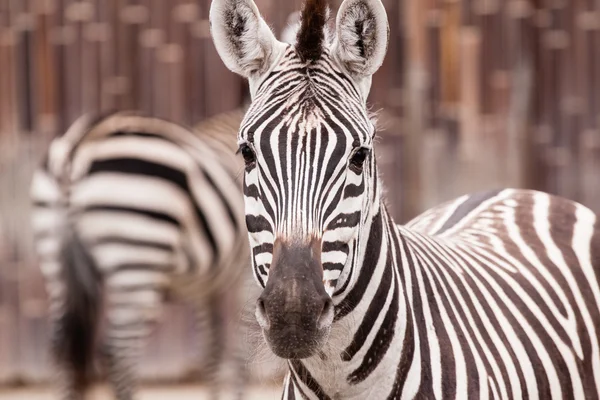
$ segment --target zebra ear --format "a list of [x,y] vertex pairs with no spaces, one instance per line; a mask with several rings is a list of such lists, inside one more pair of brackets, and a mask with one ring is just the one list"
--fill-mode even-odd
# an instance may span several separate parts
[[369,77],[375,73],[383,63],[387,50],[389,39],[389,26],[386,11],[381,0],[344,0],[339,9],[336,22],[336,36],[332,45],[332,54],[353,77],[358,80]]
[[286,46],[284,43],[279,42],[267,24],[261,16],[257,7],[253,0],[213,0],[210,11],[210,18],[211,34],[217,51],[226,66],[233,72],[250,79],[259,77],[269,70]]

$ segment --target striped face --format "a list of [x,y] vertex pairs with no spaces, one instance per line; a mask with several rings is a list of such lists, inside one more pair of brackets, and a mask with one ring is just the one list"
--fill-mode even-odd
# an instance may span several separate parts
[[365,188],[372,179],[373,171],[371,152],[374,130],[357,87],[331,61],[327,55],[307,68],[290,45],[279,64],[262,83],[242,124],[239,137],[240,151],[246,163],[245,186],[246,219],[253,251],[254,272],[259,283],[265,287],[276,241],[301,244],[316,241],[320,242],[323,279],[330,296],[347,260],[360,225],[362,212],[365,206]]
[[255,277],[264,289],[257,302],[256,317],[273,352],[283,358],[298,359],[312,356],[327,340],[333,319],[333,299],[338,285],[349,289],[354,264],[352,260],[360,227],[373,200],[376,173],[372,147],[375,128],[367,116],[366,102],[372,75],[383,62],[389,33],[385,11],[380,0],[344,0],[339,9],[336,24],[336,37],[331,40],[325,27],[328,13],[325,0],[306,0],[295,44],[287,44],[277,41],[252,0],[213,0],[210,16],[212,36],[218,52],[227,66],[249,80],[252,103],[240,128],[239,149],[246,163],[244,188],[246,213]]

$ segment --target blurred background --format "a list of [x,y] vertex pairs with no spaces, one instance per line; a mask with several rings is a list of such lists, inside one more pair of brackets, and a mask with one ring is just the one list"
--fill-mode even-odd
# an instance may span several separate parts
[[[431,206],[469,191],[507,186],[532,188],[566,196],[600,212],[600,0],[384,0],[391,26],[391,40],[386,63],[374,78],[371,103],[379,118],[379,142],[377,146],[381,174],[387,187],[387,203],[398,222],[404,222]],[[113,109],[138,109],[188,125],[242,106],[247,97],[246,83],[225,69],[210,39],[208,18],[209,0],[0,0],[0,385],[45,383],[51,374],[47,356],[46,295],[31,249],[27,194],[32,172],[49,142],[84,112]],[[189,365],[188,348],[195,338],[184,305],[170,304],[164,321],[153,336],[140,372],[146,381],[175,382],[184,378]],[[255,0],[263,14],[278,34],[287,27],[289,14],[300,8],[301,0]],[[277,382],[278,368],[262,365],[262,381]]]

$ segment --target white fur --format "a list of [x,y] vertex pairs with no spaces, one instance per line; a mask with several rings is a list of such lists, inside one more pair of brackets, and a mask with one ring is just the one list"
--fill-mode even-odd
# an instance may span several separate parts
[[281,40],[286,43],[293,45],[295,45],[297,39],[297,35],[301,25],[301,11],[295,11],[288,16],[287,22],[287,26],[283,30],[281,34]]
[[[210,11],[211,34],[218,53],[225,64],[231,71],[244,77],[248,78],[252,96],[264,77],[276,64],[288,45],[277,40],[270,28],[261,16],[257,7],[253,0],[213,0]],[[237,37],[233,27],[227,19],[233,15],[235,20],[240,19],[245,20],[245,30]]]
[[[289,25],[282,35],[283,42],[278,40],[260,14],[254,0],[213,0],[210,12],[211,33],[218,53],[227,67],[233,72],[249,79],[250,95],[254,97],[256,90],[265,77],[276,65],[288,46],[294,44],[299,26],[298,13],[290,14]],[[389,26],[386,12],[381,0],[344,0],[338,12],[336,23],[336,33],[331,44],[331,56],[355,81],[365,101],[371,88],[372,75],[381,67],[385,57],[389,40]],[[239,18],[245,20],[245,28],[243,32],[235,32],[231,19],[232,14],[235,21]],[[362,32],[356,32],[356,22],[362,23],[363,28]],[[362,42],[367,54],[362,54],[357,42]],[[329,43],[329,33],[327,29],[325,43]]]
[[[352,76],[361,89],[365,101],[371,85],[371,77],[382,65],[386,54],[389,41],[389,26],[386,11],[381,0],[344,0],[339,9],[336,21],[336,33],[331,52],[332,56],[346,72]],[[363,42],[367,53],[362,55],[357,42]],[[363,32],[356,32],[357,21],[363,24]],[[373,35],[367,35],[367,31],[373,28]]]

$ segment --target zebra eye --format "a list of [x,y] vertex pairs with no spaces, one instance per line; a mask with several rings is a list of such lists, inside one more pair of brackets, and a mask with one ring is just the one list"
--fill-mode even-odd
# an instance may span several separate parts
[[356,169],[356,170],[361,171],[365,160],[369,154],[369,149],[362,147],[361,147],[354,153],[350,160],[350,165]]
[[239,149],[239,151],[242,155],[247,166],[255,162],[256,160],[255,154],[253,150],[246,144],[242,144]]

